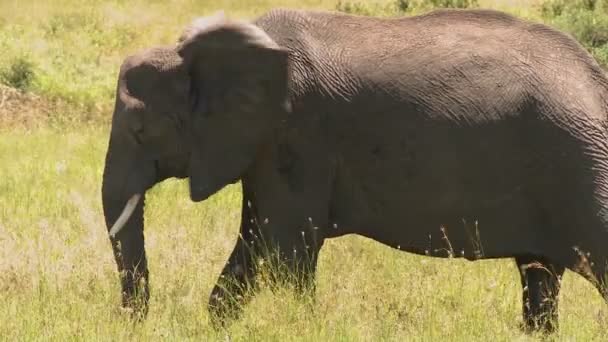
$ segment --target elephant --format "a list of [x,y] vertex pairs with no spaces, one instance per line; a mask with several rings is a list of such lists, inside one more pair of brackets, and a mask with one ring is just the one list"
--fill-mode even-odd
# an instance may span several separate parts
[[229,184],[240,182],[243,195],[239,238],[208,301],[211,317],[227,317],[229,310],[237,311],[254,292],[258,258],[278,260],[300,291],[313,289],[318,254],[326,240],[354,233],[408,253],[471,260],[513,258],[518,268],[522,285],[523,327],[531,332],[557,330],[557,308],[561,277],[567,268],[586,278],[608,299],[605,278],[608,248],[608,78],[591,55],[566,33],[494,10],[438,10],[410,17],[381,18],[323,11],[277,8],[249,21],[233,19],[221,14],[199,18],[189,25],[173,45],[153,47],[125,58],[120,70],[102,185],[104,215],[122,283],[122,306],[145,316],[150,295],[143,227],[145,190],[170,177],[188,179],[191,201],[203,201]]

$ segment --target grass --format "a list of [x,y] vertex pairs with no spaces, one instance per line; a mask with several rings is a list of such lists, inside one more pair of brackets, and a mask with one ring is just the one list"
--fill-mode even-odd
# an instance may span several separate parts
[[[538,339],[519,331],[521,286],[513,260],[471,262],[423,257],[400,252],[355,235],[328,241],[320,256],[316,302],[299,301],[289,288],[266,288],[245,308],[244,317],[224,333],[211,330],[206,309],[207,297],[236,240],[240,198],[238,186],[231,186],[203,203],[193,204],[189,199],[186,182],[172,180],[161,184],[149,192],[146,213],[146,239],[152,281],[152,302],[149,317],[143,324],[133,325],[119,312],[119,284],[102,216],[100,185],[117,69],[124,56],[146,46],[172,42],[187,21],[223,8],[232,15],[252,17],[275,5],[335,9],[339,1],[319,0],[267,0],[258,2],[177,0],[170,5],[161,1],[99,1],[89,0],[30,1],[0,0],[0,80],[12,88],[0,87],[0,340],[92,340],[96,341],[201,340],[292,341],[375,341],[379,340],[436,341],[525,341]],[[567,271],[560,300],[560,330],[555,340],[607,340],[608,307],[593,288],[578,276]],[[501,8],[524,16],[540,18],[539,10],[523,0],[505,1],[479,0],[480,5]],[[382,12],[392,3],[382,0],[370,0],[369,7]]]

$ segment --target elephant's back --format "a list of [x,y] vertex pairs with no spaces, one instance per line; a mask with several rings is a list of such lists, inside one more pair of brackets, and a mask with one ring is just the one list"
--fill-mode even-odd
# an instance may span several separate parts
[[561,83],[565,80],[574,78],[586,83],[601,82],[605,88],[606,76],[592,56],[573,38],[548,26],[524,20],[499,11],[482,9],[464,10],[448,9],[436,10],[422,15],[394,18],[380,18],[332,12],[288,9],[275,9],[258,18],[255,23],[263,29],[281,46],[292,52],[296,68],[308,68],[308,77],[318,77],[323,74],[343,78],[360,79],[360,83],[369,82],[390,88],[395,80],[434,78],[446,79],[445,73],[458,72],[475,86],[484,87],[498,78],[517,82],[521,87],[538,88],[541,84]]
[[[387,125],[415,120],[443,123],[451,127],[477,127],[515,121],[528,123],[522,128],[534,137],[539,129],[527,127],[540,125],[551,131],[555,128],[574,143],[592,144],[591,149],[604,150],[608,137],[608,82],[605,74],[589,54],[572,38],[544,25],[528,22],[499,12],[486,10],[468,11],[442,10],[420,16],[394,19],[385,19],[321,12],[278,10],[270,13],[259,22],[278,44],[291,51],[295,83],[294,108],[301,113],[328,112],[331,117],[345,112],[368,129],[370,121],[386,121]],[[603,136],[600,141],[589,136]]]
[[272,10],[256,19],[255,23],[262,28],[281,45],[288,49],[304,40],[313,45],[308,48],[322,48],[329,52],[350,53],[354,56],[383,57],[396,56],[409,50],[432,49],[441,54],[444,50],[463,49],[479,50],[498,46],[500,51],[507,52],[517,51],[535,54],[573,54],[589,62],[589,54],[571,37],[545,25],[527,21],[499,11],[482,9],[472,10],[441,9],[417,16],[386,18],[353,15],[336,12],[284,9]]

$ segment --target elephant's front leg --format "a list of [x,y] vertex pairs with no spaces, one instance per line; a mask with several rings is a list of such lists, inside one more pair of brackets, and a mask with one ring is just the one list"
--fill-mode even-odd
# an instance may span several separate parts
[[223,271],[211,297],[210,308],[213,317],[225,317],[229,311],[237,315],[246,296],[246,290],[251,289],[255,281],[256,273],[260,271],[259,264],[263,264],[272,281],[291,282],[300,293],[310,293],[314,290],[316,266],[319,252],[322,247],[329,219],[329,198],[331,177],[328,166],[309,169],[299,168],[297,173],[287,170],[280,173],[274,165],[263,165],[252,172],[243,182],[243,211],[241,223],[241,235],[231,256]]
[[144,243],[143,220],[143,199],[136,208],[129,222],[130,226],[125,228],[114,238],[110,238],[121,282],[122,292],[122,307],[134,314],[135,318],[142,318],[146,316],[148,308],[148,303],[150,295],[149,288],[149,274]]
[[[116,261],[118,266],[122,290],[122,307],[126,310],[132,312],[136,318],[142,318],[146,316],[148,308],[148,303],[150,295],[149,288],[149,274],[145,252],[143,248],[143,237],[133,236],[129,236],[117,241],[112,241]],[[129,248],[123,248],[123,246],[129,246]]]
[[318,227],[314,226],[307,220],[302,220],[302,230],[286,234],[276,234],[276,230],[267,228],[272,227],[267,219],[260,221],[256,214],[255,204],[248,200],[248,196],[244,194],[243,201],[240,233],[236,244],[217,282],[212,291],[209,302],[209,309],[212,321],[216,325],[221,325],[225,323],[227,318],[235,318],[239,316],[243,306],[256,288],[256,276],[259,269],[258,260],[263,265],[267,265],[274,281],[291,281],[300,294],[308,294],[315,291],[315,273],[318,256],[323,240],[318,233]]
[[255,284],[255,275],[256,271],[255,258],[258,253],[259,240],[258,222],[256,221],[255,208],[251,200],[251,196],[243,186],[243,197],[241,211],[241,221],[239,235],[235,246],[219,277],[217,282],[212,291],[209,301],[209,309],[212,320],[215,324],[222,323],[227,316],[238,316],[241,306],[246,300],[246,294]]
[[[324,242],[323,230],[308,218],[306,218],[297,223],[290,225],[292,228],[285,232],[272,232],[275,238],[272,250],[268,253],[269,261],[274,272],[275,278],[281,281],[290,283],[300,295],[314,295],[317,263],[320,250]],[[319,223],[324,227],[325,223]]]

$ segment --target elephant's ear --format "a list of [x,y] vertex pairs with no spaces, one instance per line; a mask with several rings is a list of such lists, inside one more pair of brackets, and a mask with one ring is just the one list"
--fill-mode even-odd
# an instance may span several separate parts
[[253,161],[263,142],[271,137],[272,129],[278,125],[286,113],[288,71],[287,52],[282,49],[261,29],[249,23],[229,21],[222,17],[216,16],[210,19],[198,20],[177,47],[191,78],[192,129],[193,143],[190,164],[190,182],[191,198],[196,201],[203,200],[228,184],[240,178]]

